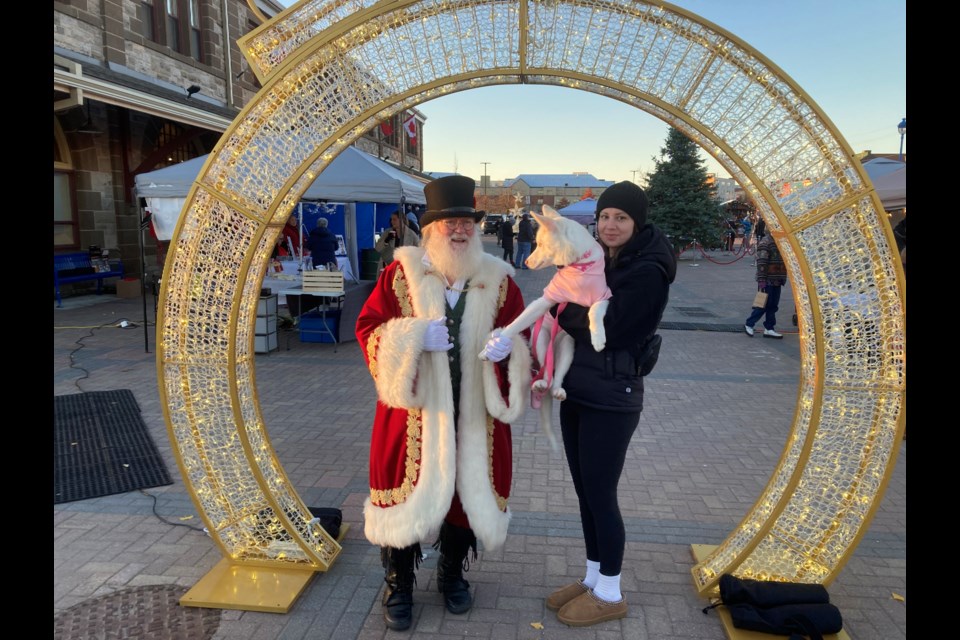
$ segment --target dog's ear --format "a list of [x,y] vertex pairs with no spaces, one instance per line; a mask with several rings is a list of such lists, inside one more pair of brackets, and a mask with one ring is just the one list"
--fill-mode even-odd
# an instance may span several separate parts
[[554,231],[559,226],[557,222],[554,218],[544,215],[538,214],[535,212],[531,212],[533,216],[537,223],[543,226],[550,231]]
[[548,205],[544,204],[542,207],[543,215],[545,216],[557,218],[562,218],[562,216],[554,209]]

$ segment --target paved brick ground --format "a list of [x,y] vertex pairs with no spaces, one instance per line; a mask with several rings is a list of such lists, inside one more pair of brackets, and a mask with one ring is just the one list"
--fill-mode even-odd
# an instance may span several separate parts
[[[362,504],[366,494],[367,439],[374,406],[374,390],[357,345],[302,344],[293,336],[290,349],[257,356],[257,384],[262,409],[276,451],[295,487],[309,506],[339,506],[351,526],[341,555],[328,573],[318,574],[288,615],[222,610],[215,638],[271,640],[408,637],[417,638],[708,640],[725,637],[716,616],[704,616],[690,577],[692,543],[720,543],[737,524],[763,488],[783,449],[795,405],[799,366],[798,341],[791,323],[794,303],[786,290],[778,328],[788,335],[782,341],[748,338],[740,331],[755,289],[750,260],[717,253],[711,260],[684,254],[663,323],[685,329],[698,322],[713,330],[664,330],[664,347],[657,369],[647,380],[645,411],[632,442],[620,488],[621,506],[626,520],[627,544],[622,586],[631,608],[628,618],[584,629],[565,628],[542,603],[551,589],[581,576],[584,562],[575,497],[563,455],[550,450],[531,411],[514,426],[515,466],[510,533],[504,549],[483,553],[467,575],[475,590],[476,604],[466,616],[447,614],[433,580],[436,556],[432,549],[418,574],[414,628],[403,634],[386,631],[379,613],[382,576],[378,551],[362,537]],[[120,329],[108,326],[123,318],[142,323],[142,301],[88,296],[68,299],[54,313],[54,394],[129,388],[136,394],[143,416],[176,481],[172,486],[54,506],[54,613],[126,589],[156,585],[191,586],[220,560],[220,552],[201,531],[165,522],[202,527],[172,457],[159,403],[152,334],[146,354],[142,328]],[[843,614],[847,631],[853,639],[899,640],[906,637],[906,604],[892,599],[893,592],[906,597],[906,441],[877,513],[852,558],[829,590]],[[537,296],[549,274],[524,270],[516,276],[528,300]],[[497,253],[493,238],[486,237],[487,251]]]

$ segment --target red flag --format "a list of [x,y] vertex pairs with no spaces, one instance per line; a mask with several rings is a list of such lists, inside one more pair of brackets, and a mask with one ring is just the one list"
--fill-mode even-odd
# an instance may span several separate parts
[[391,124],[387,122],[383,122],[379,125],[383,135],[388,137],[392,135],[393,131]]
[[404,120],[403,126],[409,138],[411,138],[412,143],[415,144],[416,136],[416,123],[415,116],[411,115],[405,122]]

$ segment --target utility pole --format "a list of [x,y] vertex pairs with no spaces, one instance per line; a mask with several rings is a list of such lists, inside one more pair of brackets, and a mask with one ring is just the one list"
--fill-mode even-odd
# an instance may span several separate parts
[[488,182],[487,173],[487,165],[492,164],[489,162],[480,162],[484,165],[483,184],[483,189],[484,209],[488,208],[487,207],[487,186]]
[[636,170],[631,170],[631,172],[633,176],[633,181],[636,185],[636,175],[642,171],[639,169],[634,169]]

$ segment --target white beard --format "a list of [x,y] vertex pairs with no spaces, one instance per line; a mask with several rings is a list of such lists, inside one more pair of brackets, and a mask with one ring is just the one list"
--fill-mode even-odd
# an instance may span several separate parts
[[484,252],[482,243],[477,232],[467,238],[467,243],[456,243],[452,242],[453,235],[445,235],[441,232],[435,232],[427,226],[423,234],[423,245],[432,265],[452,283],[460,279],[468,280],[478,272],[481,266]]

